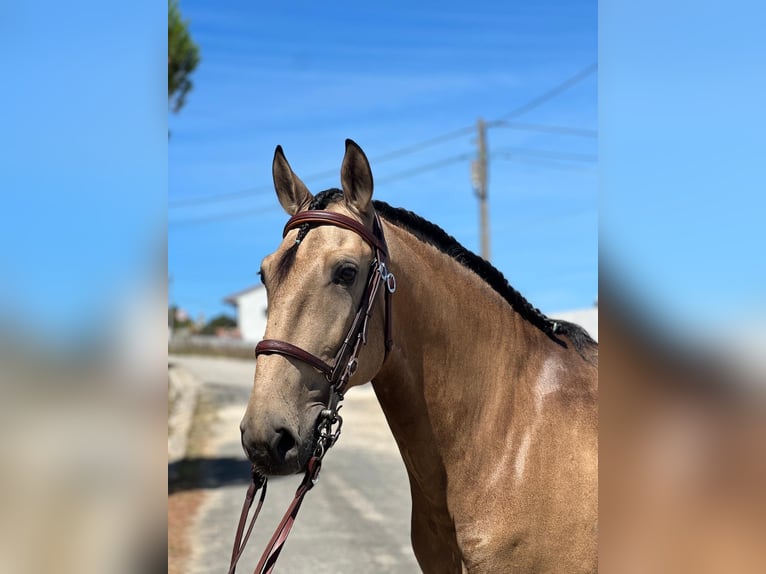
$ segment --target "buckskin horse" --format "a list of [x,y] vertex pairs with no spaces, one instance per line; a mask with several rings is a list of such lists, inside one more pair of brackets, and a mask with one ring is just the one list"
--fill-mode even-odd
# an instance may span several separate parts
[[372,199],[373,179],[368,160],[358,145],[348,139],[341,169],[342,189],[330,189],[313,196],[291,169],[280,146],[276,148],[272,168],[277,199],[291,217],[279,248],[263,260],[260,273],[268,294],[268,318],[264,340],[256,346],[257,364],[252,392],[241,426],[242,444],[256,471],[266,476],[302,472],[338,437],[329,430],[337,420],[337,402],[349,388],[371,381],[407,469],[412,497],[411,539],[417,561],[424,572],[581,573],[597,571],[598,469],[598,345],[580,326],[546,317],[510,286],[501,273],[435,225],[410,212]]

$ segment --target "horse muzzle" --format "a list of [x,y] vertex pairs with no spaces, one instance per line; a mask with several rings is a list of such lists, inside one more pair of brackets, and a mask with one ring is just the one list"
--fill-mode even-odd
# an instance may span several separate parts
[[289,425],[281,423],[260,425],[261,428],[257,428],[244,422],[240,427],[241,433],[241,442],[246,455],[260,473],[266,476],[281,475],[288,475],[300,472],[304,469],[311,451],[311,445],[302,440],[298,432]]

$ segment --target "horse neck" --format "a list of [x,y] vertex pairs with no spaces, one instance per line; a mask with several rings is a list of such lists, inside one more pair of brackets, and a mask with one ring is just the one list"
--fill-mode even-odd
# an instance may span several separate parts
[[387,225],[386,234],[391,254],[390,266],[397,279],[397,291],[393,298],[394,348],[385,365],[372,383],[401,452],[412,481],[433,492],[434,482],[446,484],[446,470],[463,465],[476,447],[476,433],[494,421],[505,429],[514,406],[530,392],[518,386],[535,377],[523,375],[541,362],[529,360],[537,354],[543,361],[550,348],[543,334],[514,311],[502,297],[474,273],[447,255],[418,240],[403,229]]

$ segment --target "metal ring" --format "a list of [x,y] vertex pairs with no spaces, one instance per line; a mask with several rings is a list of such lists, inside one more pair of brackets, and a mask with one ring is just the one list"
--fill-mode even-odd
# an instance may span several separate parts
[[388,273],[385,280],[386,282],[386,286],[390,294],[391,293],[395,293],[396,289],[396,281],[395,277],[392,273]]
[[318,457],[318,459],[315,464],[316,464],[316,466],[312,474],[311,479],[311,483],[313,487],[318,481],[319,477],[319,473],[321,469],[321,461],[322,457]]

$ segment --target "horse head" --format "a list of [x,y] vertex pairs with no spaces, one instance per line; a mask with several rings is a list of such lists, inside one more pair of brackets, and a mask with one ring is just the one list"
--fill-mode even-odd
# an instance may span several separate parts
[[[260,344],[252,392],[240,427],[244,451],[260,473],[267,475],[283,475],[301,472],[316,449],[319,420],[330,399],[334,382],[328,371],[344,358],[340,350],[358,321],[377,264],[376,249],[371,244],[376,218],[372,202],[373,180],[368,160],[357,144],[348,139],[341,169],[342,190],[326,190],[315,197],[292,170],[280,146],[276,148],[272,167],[274,184],[279,202],[290,216],[318,210],[346,216],[369,231],[367,237],[346,227],[290,220],[283,240],[277,249],[262,260],[260,275],[267,292],[268,315],[264,341]],[[348,373],[346,388],[372,380],[385,358],[384,307],[373,300],[383,295],[372,291],[372,312],[366,335],[367,343],[359,348],[358,367]],[[280,352],[285,346],[292,352]]]

